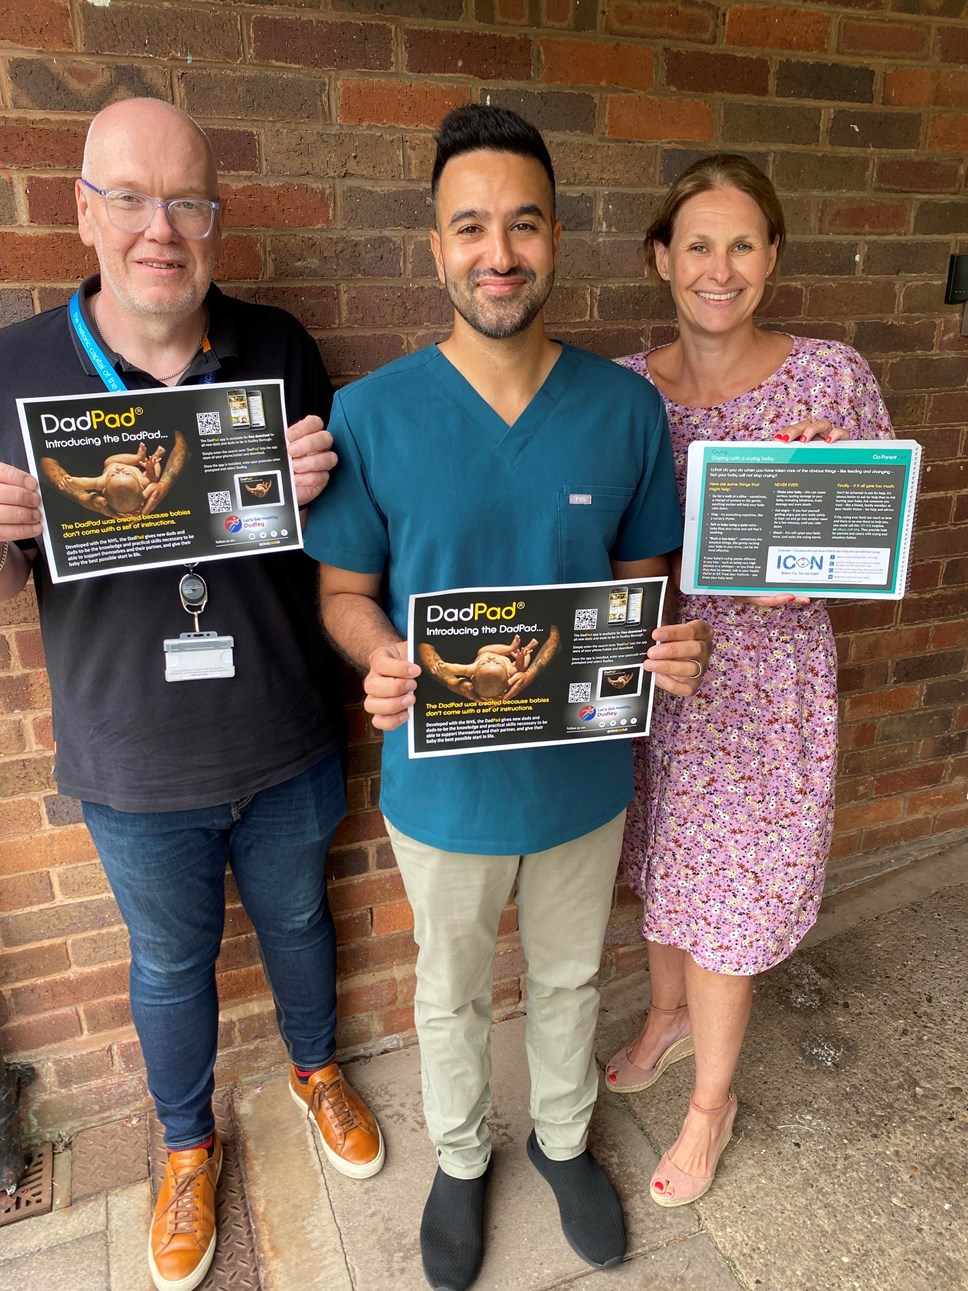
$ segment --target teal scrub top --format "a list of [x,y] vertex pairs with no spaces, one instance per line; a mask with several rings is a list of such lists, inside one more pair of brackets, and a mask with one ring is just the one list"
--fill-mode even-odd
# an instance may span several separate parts
[[[633,561],[672,552],[682,544],[682,523],[662,398],[641,377],[595,355],[565,345],[544,383],[517,421],[509,427],[434,345],[384,367],[337,393],[329,425],[340,461],[325,492],[312,505],[304,537],[308,554],[328,565],[359,573],[385,573],[387,617],[405,638],[409,595],[456,588],[590,582],[611,578],[610,560]],[[405,726],[384,736],[381,809],[400,832],[445,851],[518,856],[551,848],[596,829],[623,810],[632,796],[630,741],[608,741],[410,760]]]

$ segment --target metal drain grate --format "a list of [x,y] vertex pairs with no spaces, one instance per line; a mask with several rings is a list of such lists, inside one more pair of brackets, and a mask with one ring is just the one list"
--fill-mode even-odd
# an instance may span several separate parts
[[25,1152],[25,1173],[12,1197],[0,1191],[0,1228],[31,1216],[50,1213],[53,1203],[53,1150],[51,1142],[29,1147]]
[[[249,1212],[245,1198],[231,1105],[225,1091],[218,1091],[215,1100],[216,1127],[223,1143],[223,1162],[216,1203],[217,1243],[214,1260],[205,1281],[205,1291],[263,1291]],[[152,1111],[150,1118],[152,1185],[153,1198],[157,1195],[166,1162],[162,1127]]]

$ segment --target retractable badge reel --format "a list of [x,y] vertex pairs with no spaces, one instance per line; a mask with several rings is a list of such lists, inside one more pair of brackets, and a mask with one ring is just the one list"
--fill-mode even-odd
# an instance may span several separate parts
[[205,580],[191,569],[180,580],[178,590],[181,606],[193,619],[194,631],[181,633],[178,638],[164,639],[165,667],[166,680],[170,682],[234,677],[235,673],[233,656],[234,638],[230,636],[221,636],[214,631],[200,631],[199,617],[208,604],[208,589]]

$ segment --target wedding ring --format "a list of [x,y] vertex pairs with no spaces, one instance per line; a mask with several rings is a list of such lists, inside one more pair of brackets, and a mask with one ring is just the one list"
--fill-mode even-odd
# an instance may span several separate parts
[[702,663],[698,660],[690,660],[695,665],[696,671],[688,679],[698,678],[702,677],[704,670]]

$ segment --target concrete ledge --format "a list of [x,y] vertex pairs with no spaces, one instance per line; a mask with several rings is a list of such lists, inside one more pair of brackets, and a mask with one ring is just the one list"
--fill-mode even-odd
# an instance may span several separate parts
[[345,1259],[342,1240],[329,1199],[327,1183],[318,1160],[308,1119],[300,1114],[289,1094],[287,1076],[275,1076],[270,1080],[241,1090],[235,1104],[239,1154],[245,1179],[245,1191],[259,1253],[264,1291],[292,1291],[296,1288],[326,1287],[328,1291],[354,1291]]

